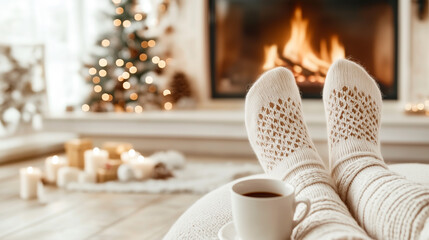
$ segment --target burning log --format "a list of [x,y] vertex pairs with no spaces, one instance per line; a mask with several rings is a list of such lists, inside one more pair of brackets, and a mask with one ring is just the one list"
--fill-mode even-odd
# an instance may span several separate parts
[[280,54],[278,45],[273,45],[264,47],[265,55],[265,61],[262,67],[263,70],[268,70],[275,67],[280,66],[286,67],[293,72],[299,85],[319,85],[323,84],[329,67],[334,60],[346,57],[345,56],[345,48],[341,43],[337,35],[332,35],[330,38],[330,46],[328,49],[328,43],[325,39],[321,39],[320,44],[320,52],[314,51],[311,45],[310,32],[308,28],[309,24],[307,19],[303,18],[302,12],[300,8],[295,8],[294,16],[291,22],[291,34],[289,39],[284,46],[282,51]]

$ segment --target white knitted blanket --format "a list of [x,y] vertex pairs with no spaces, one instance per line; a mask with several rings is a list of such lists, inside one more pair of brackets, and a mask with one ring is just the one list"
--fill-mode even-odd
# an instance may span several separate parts
[[120,193],[131,192],[160,193],[174,193],[181,192],[202,193],[206,193],[224,184],[241,177],[263,172],[261,168],[258,164],[228,163],[194,163],[188,162],[183,169],[173,171],[174,177],[166,180],[156,180],[152,179],[144,181],[123,182],[117,181],[112,181],[104,183],[78,183],[76,182],[70,183],[65,187],[68,190],[91,192],[116,192]]

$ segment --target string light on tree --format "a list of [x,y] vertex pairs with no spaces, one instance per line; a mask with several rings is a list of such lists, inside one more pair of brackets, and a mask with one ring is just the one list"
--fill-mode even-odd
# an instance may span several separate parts
[[145,79],[145,82],[148,84],[152,84],[153,82],[153,78],[151,76],[147,76]]
[[166,62],[164,60],[160,60],[158,63],[158,67],[161,68],[165,68],[166,66]]
[[134,15],[134,19],[137,21],[139,21],[143,20],[143,14],[139,13],[138,13]]
[[166,96],[171,94],[171,91],[169,89],[166,89],[163,91],[163,95]]
[[101,43],[101,44],[103,47],[107,47],[110,46],[110,41],[107,39],[103,39]]
[[129,79],[130,75],[128,72],[123,72],[122,74],[122,78],[125,79]]
[[148,46],[148,41],[142,41],[141,44],[142,49],[143,48],[147,48]]
[[127,62],[126,64],[126,68],[131,68],[133,65],[133,63],[131,62]]
[[171,102],[168,102],[164,103],[164,109],[168,111],[172,109],[172,105],[173,106]]
[[148,46],[151,47],[155,47],[156,43],[155,40],[149,40],[148,42]]
[[129,68],[129,72],[133,74],[135,74],[137,71],[137,67],[133,66]]
[[139,56],[140,61],[144,61],[143,62],[147,60],[148,57],[147,54],[143,53],[139,55]]
[[138,94],[136,93],[131,93],[130,95],[130,99],[134,101],[138,99]]
[[134,110],[136,113],[142,113],[143,111],[143,107],[139,105],[137,105]]
[[131,85],[129,82],[123,82],[123,88],[126,89],[130,89]]
[[90,75],[95,75],[97,72],[96,68],[93,67],[88,70],[88,71]]
[[94,76],[92,80],[94,84],[99,84],[100,82],[100,78],[98,76]]
[[99,76],[101,77],[105,77],[107,75],[107,71],[103,69],[102,68],[99,72]]
[[133,112],[134,108],[131,106],[127,106],[126,108],[126,112]]
[[99,65],[102,67],[103,67],[107,66],[107,60],[105,58],[101,58],[99,61]]
[[115,63],[116,63],[116,66],[121,67],[124,65],[124,60],[120,59],[117,59]]
[[125,10],[121,7],[117,7],[116,10],[116,14],[122,14],[124,11]]
[[131,26],[131,22],[129,20],[125,20],[123,23],[123,25],[126,29],[127,28]]
[[81,108],[83,110],[81,111],[88,112],[90,110],[90,106],[87,104],[83,104]]
[[105,93],[103,93],[102,96],[102,100],[105,101],[109,101],[109,94]]
[[115,19],[113,22],[114,26],[118,27],[121,26],[122,23],[120,19]]
[[102,87],[99,85],[95,85],[94,88],[94,92],[98,93],[102,91]]
[[152,58],[152,62],[155,64],[158,64],[160,60],[161,59],[157,56],[155,56]]

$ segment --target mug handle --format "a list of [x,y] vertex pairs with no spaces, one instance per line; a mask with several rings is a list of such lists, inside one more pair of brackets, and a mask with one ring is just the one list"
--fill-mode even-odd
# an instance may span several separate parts
[[304,219],[308,214],[310,211],[311,207],[311,203],[309,199],[307,198],[303,198],[296,200],[294,206],[294,210],[296,211],[297,206],[302,203],[306,205],[306,209],[303,215],[302,213],[301,216],[300,215],[299,219],[293,221],[293,228],[295,228],[300,222],[304,220]]

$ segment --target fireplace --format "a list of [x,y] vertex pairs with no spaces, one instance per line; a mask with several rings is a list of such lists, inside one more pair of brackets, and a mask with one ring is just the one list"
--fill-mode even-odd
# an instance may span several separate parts
[[346,57],[358,62],[365,67],[376,80],[380,86],[384,99],[398,99],[398,0],[356,0],[346,1],[336,0],[324,1],[308,0],[304,1],[290,0],[269,0],[265,1],[247,0],[210,0],[209,4],[210,24],[210,73],[213,98],[241,98],[245,96],[246,91],[262,72],[278,66],[286,67],[292,71],[304,98],[320,98],[326,74],[331,63],[336,59]]

